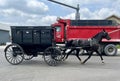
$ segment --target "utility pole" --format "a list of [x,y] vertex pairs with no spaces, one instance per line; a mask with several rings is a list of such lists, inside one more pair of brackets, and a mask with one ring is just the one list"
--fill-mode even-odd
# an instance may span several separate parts
[[53,0],[47,0],[55,3],[65,6],[67,6],[68,7],[76,10],[75,18],[76,20],[80,20],[80,16],[79,9],[80,11],[79,5],[78,3],[77,7],[74,7],[60,2]]

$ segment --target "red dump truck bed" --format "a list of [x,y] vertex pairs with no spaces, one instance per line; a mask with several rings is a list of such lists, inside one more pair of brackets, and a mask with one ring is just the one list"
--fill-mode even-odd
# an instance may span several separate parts
[[67,32],[66,36],[67,40],[76,39],[86,39],[91,38],[99,32],[104,29],[108,32],[111,37],[111,40],[107,41],[109,40],[105,40],[103,41],[110,42],[120,42],[120,26],[91,26],[93,27],[89,26],[83,26],[85,27],[81,26],[78,27],[74,26],[68,26],[70,27],[66,27],[68,28],[66,34]]
[[[57,31],[55,33],[55,41],[58,42],[64,42],[68,40],[75,39],[87,39],[92,37],[96,34],[104,29],[109,33],[112,39],[109,41],[108,42],[120,42],[120,25],[117,25],[114,21],[108,20],[73,20],[65,19],[67,20],[61,19],[56,23],[52,25],[54,26],[52,27],[56,28]],[[107,42],[107,40],[103,40],[105,41]]]

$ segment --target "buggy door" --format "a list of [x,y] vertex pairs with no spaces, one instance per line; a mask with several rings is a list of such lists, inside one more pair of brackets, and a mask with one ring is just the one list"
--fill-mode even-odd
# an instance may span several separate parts
[[32,30],[28,30],[30,29],[26,30],[28,29],[24,30],[23,31],[23,43],[26,44],[32,44]]

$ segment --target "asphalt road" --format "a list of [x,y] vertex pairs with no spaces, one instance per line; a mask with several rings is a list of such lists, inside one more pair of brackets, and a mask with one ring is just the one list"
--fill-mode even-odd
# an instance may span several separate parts
[[[0,48],[0,81],[120,81],[120,57],[119,55],[117,56],[108,57],[106,56],[103,57],[105,62],[105,64],[102,64],[99,57],[97,56],[93,56],[86,64],[82,65],[75,56],[70,56],[66,61],[61,63],[59,66],[53,67],[47,65],[44,61],[41,56],[40,56],[29,61],[23,61],[21,64],[17,65],[12,65],[7,62],[4,56],[4,54],[3,49],[5,48]],[[81,56],[82,59],[84,59],[88,56]]]

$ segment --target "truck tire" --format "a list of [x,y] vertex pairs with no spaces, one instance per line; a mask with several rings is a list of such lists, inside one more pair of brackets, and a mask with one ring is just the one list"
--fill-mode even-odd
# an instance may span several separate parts
[[105,55],[110,56],[115,56],[117,53],[117,47],[113,44],[109,44],[104,47],[104,51]]

